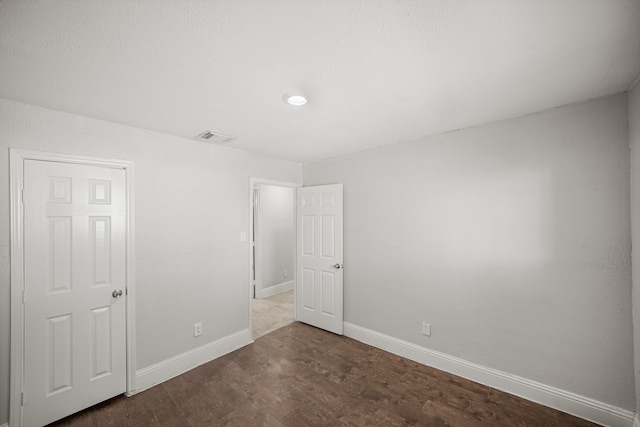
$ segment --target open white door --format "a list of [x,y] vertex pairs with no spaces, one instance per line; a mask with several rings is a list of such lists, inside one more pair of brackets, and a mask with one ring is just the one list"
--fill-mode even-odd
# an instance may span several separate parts
[[297,188],[296,222],[297,226],[297,248],[296,313],[297,320],[337,334],[343,335],[343,184],[317,186]]
[[41,426],[124,392],[126,388],[126,321],[125,317],[126,205],[125,170],[103,167],[31,160],[24,160],[24,359],[22,424],[26,426]]

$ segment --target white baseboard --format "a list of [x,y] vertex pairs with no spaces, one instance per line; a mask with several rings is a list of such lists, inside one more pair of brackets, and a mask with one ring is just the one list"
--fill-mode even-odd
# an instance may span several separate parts
[[241,331],[204,345],[148,367],[141,369],[136,372],[135,390],[130,395],[138,393],[146,389],[179,375],[205,363],[224,355],[253,342],[251,332],[247,329]]
[[640,427],[640,414],[636,413],[634,423],[634,427]]
[[290,281],[285,282],[265,288],[262,288],[261,293],[261,298],[267,298],[277,294],[283,292],[293,289],[294,281],[290,279]]
[[7,423],[0,425],[0,427],[7,427],[10,425]]
[[[634,427],[634,417],[636,413],[563,390],[497,370],[476,364],[371,330],[345,322],[344,327],[344,335],[359,341],[415,361],[468,379],[509,393],[605,426],[616,427]],[[637,417],[635,427],[640,427]]]

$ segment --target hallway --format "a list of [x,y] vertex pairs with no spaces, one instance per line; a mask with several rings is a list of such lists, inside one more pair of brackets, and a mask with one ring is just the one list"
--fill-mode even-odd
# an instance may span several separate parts
[[285,326],[293,321],[293,311],[294,295],[293,290],[289,290],[264,299],[252,299],[252,337],[256,339],[266,334]]

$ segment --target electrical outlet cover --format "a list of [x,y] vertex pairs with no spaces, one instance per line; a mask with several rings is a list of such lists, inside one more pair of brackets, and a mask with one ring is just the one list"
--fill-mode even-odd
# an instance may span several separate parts
[[196,337],[201,336],[202,332],[202,323],[197,323],[195,324],[194,325],[194,337]]
[[431,326],[429,323],[423,322],[422,325],[422,334],[427,336],[431,336]]

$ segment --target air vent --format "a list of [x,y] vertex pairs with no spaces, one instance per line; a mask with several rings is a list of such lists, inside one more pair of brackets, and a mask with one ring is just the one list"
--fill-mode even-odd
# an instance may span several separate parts
[[215,133],[211,131],[207,130],[196,137],[196,139],[205,142],[212,143],[225,144],[233,141],[238,138],[235,136],[224,135],[219,133]]

